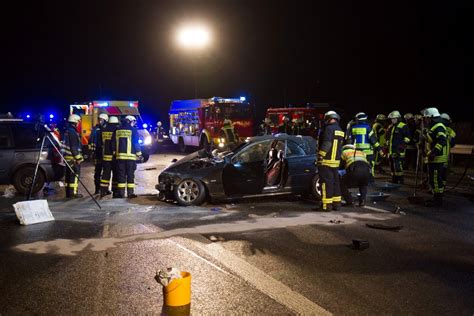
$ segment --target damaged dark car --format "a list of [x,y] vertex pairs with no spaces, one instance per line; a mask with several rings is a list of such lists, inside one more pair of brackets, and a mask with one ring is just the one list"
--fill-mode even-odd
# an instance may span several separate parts
[[253,137],[248,139],[231,151],[222,153],[210,153],[202,149],[173,163],[160,173],[156,187],[160,194],[160,198],[174,200],[185,206],[202,204],[205,200],[224,200],[276,195],[297,195],[319,197],[320,192],[317,168],[315,164],[316,156],[316,141],[310,136],[292,136],[284,134]]

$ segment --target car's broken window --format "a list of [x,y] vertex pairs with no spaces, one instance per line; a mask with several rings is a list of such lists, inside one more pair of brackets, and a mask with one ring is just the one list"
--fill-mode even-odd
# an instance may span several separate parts
[[267,140],[269,141],[260,142],[247,146],[240,152],[234,157],[233,162],[236,163],[247,163],[251,162],[264,161],[269,150],[272,142],[271,140]]

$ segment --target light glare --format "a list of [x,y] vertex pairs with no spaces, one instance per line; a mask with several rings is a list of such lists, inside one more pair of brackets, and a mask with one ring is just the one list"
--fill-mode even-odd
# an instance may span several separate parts
[[193,48],[202,48],[208,45],[210,41],[210,33],[205,27],[197,25],[192,25],[184,27],[178,31],[178,35],[177,39],[180,45],[184,47]]

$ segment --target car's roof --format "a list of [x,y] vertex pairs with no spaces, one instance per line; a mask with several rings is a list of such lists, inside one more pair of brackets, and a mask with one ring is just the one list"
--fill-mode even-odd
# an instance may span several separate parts
[[250,137],[248,138],[250,142],[254,142],[268,140],[290,140],[294,141],[298,143],[302,143],[305,140],[309,140],[313,138],[310,136],[293,135],[289,135],[285,133],[278,133],[280,134],[268,135]]

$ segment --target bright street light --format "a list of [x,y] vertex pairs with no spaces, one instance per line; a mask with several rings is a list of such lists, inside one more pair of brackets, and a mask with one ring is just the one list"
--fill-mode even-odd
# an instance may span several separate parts
[[209,30],[205,27],[201,25],[187,25],[178,30],[177,36],[177,40],[180,45],[185,48],[197,49],[201,49],[205,47],[210,43],[211,39],[211,35]]

